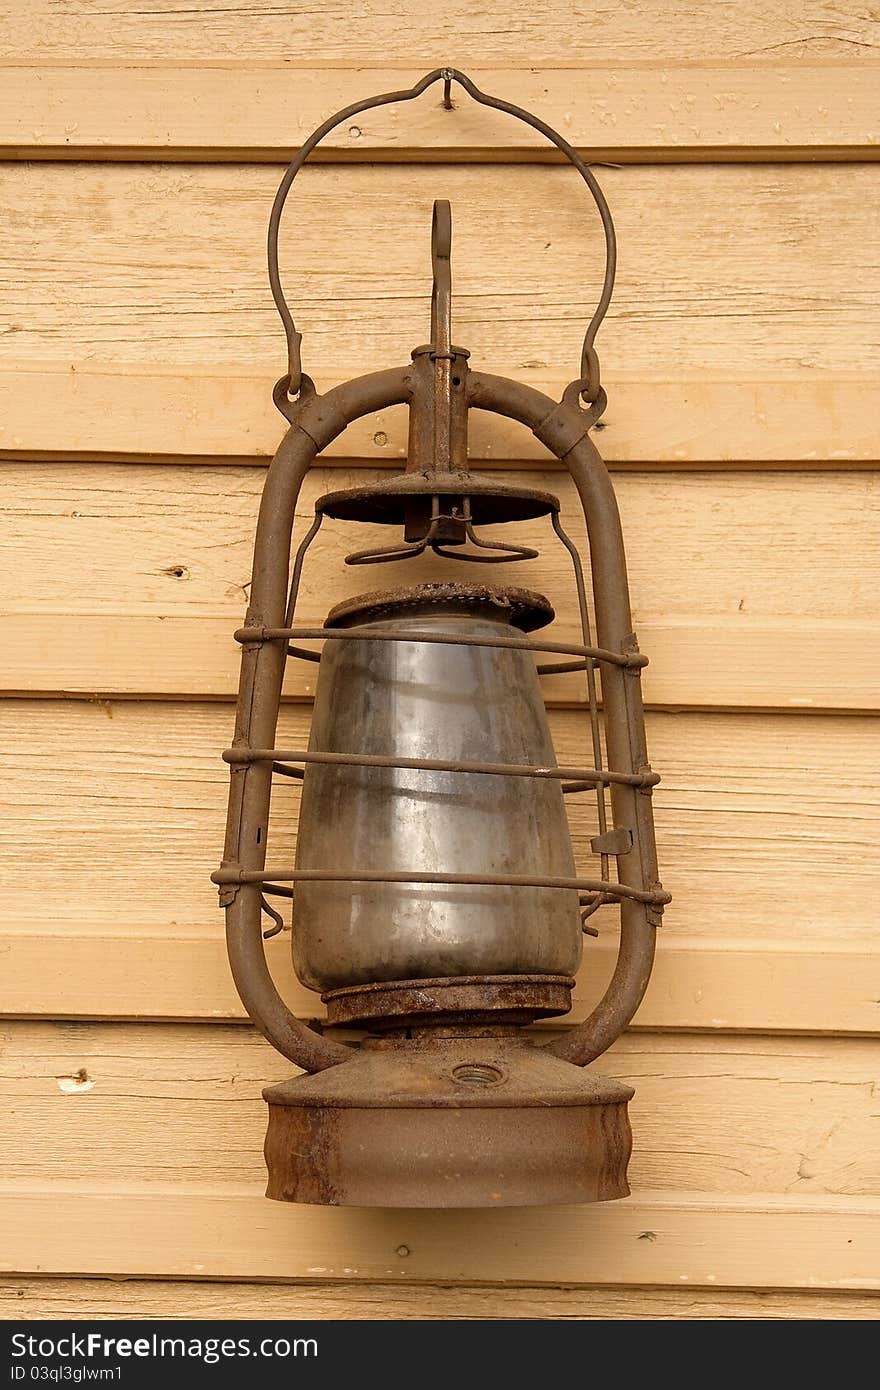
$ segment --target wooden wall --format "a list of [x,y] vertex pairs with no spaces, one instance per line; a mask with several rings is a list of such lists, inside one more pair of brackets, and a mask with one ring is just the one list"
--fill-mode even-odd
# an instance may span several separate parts
[[[245,1],[9,0],[0,5],[0,204],[0,343],[4,700],[2,1083],[9,1112],[0,1192],[4,1315],[658,1318],[871,1318],[880,1281],[880,1146],[878,1142],[878,546],[878,26],[857,2],[613,0],[601,7],[397,0],[258,5]],[[263,1200],[261,1085],[287,1068],[244,1022],[227,974],[211,872],[220,854],[237,651],[263,466],[282,433],[269,393],[285,359],[264,270],[264,229],[281,161],[330,110],[449,60],[487,87],[541,112],[596,162],[619,229],[621,276],[600,345],[611,402],[597,441],[614,468],[628,544],[638,634],[652,661],[645,680],[663,879],[675,896],[662,933],[656,977],[634,1027],[601,1064],[636,1085],[631,1200],[590,1209],[388,1214],[286,1207]],[[367,115],[343,128],[296,188],[281,253],[318,386],[405,358],[426,337],[430,201],[453,199],[457,337],[480,367],[558,389],[574,375],[580,334],[600,278],[600,237],[578,181],[516,126],[459,99],[448,113],[436,88],[416,106]],[[405,422],[392,410],[347,432],[306,492],[372,475],[403,457]],[[572,501],[560,470],[519,426],[475,421],[474,451],[488,467],[514,467]],[[338,569],[349,532],[331,528],[305,586],[307,617],[363,583]],[[575,1010],[581,1017],[607,980],[615,944],[610,919],[588,949]],[[575,686],[548,684],[557,745],[572,756],[583,734]],[[563,635],[575,616],[562,567],[551,550],[528,577],[558,601]],[[284,726],[304,730],[312,685],[292,672]],[[270,943],[274,969],[298,1008],[312,1007],[288,968],[286,938]],[[592,829],[581,811],[572,824],[581,851]]]

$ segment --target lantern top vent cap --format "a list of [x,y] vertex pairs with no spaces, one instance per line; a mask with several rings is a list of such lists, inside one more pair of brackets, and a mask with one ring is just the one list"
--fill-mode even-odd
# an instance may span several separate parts
[[501,588],[477,583],[427,582],[416,586],[372,592],[343,601],[331,610],[324,623],[324,627],[351,627],[359,624],[403,617],[430,617],[435,614],[463,615],[482,610],[484,615],[497,621],[505,621],[524,632],[534,631],[549,624],[555,617],[553,606],[545,596],[522,588]]
[[468,498],[473,525],[493,524],[533,519],[559,512],[559,499],[551,493],[465,471],[453,472],[403,472],[354,488],[326,493],[316,500],[315,511],[333,519],[403,526],[414,498],[429,497]]

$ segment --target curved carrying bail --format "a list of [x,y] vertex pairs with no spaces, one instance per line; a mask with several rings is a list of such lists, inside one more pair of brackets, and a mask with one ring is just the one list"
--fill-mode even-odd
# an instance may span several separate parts
[[365,111],[386,105],[413,101],[439,80],[444,83],[444,105],[451,110],[451,85],[455,81],[479,104],[504,112],[534,129],[557,147],[577,170],[588,187],[599,212],[605,237],[605,265],[603,285],[599,300],[585,333],[581,355],[580,374],[567,389],[590,407],[592,422],[600,417],[606,405],[605,393],[601,386],[599,362],[594,342],[611,300],[616,272],[616,236],[609,207],[595,176],[570,143],[559,133],[536,115],[508,101],[482,92],[470,78],[455,68],[445,67],[430,71],[411,88],[380,94],[354,103],[328,118],[305,141],[287,167],[275,197],[269,221],[267,245],[269,282],[275,304],[285,329],[288,349],[288,372],[276,385],[273,398],[280,412],[290,420],[292,407],[301,395],[314,393],[314,383],[302,372],[301,353],[302,335],[298,332],[281,284],[278,256],[279,227],[286,200],[294,180],[317,145],[343,122]]
[[[263,944],[260,882],[247,881],[246,874],[264,870],[273,765],[263,762],[232,764],[224,867],[215,876],[227,914],[227,944],[235,984],[251,1019],[277,1051],[311,1073],[339,1064],[353,1055],[350,1047],[320,1035],[294,1015],[280,997],[268,970]],[[526,424],[566,467],[578,492],[586,519],[595,601],[596,641],[609,651],[635,652],[618,507],[608,472],[588,436],[588,416],[570,400],[558,404],[537,390],[504,378],[473,372],[468,374],[468,407],[503,415]],[[260,507],[250,605],[246,620],[249,632],[286,628],[291,538],[296,504],[305,477],[317,454],[355,420],[391,405],[409,403],[413,389],[410,366],[360,377],[319,396],[310,393],[295,410],[293,422],[269,469]],[[603,1053],[626,1027],[642,1000],[651,973],[661,901],[650,799],[643,788],[617,783],[610,787],[614,824],[632,827],[633,848],[618,859],[619,883],[653,901],[623,898],[619,954],[611,982],[592,1015],[546,1046],[557,1056],[581,1066]],[[287,637],[261,636],[244,642],[234,744],[244,749],[274,747],[287,650]],[[644,773],[648,766],[638,667],[605,667],[606,737],[610,765],[625,773]]]

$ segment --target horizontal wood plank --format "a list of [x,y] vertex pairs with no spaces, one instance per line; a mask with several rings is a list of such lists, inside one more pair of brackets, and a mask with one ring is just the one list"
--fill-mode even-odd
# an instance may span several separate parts
[[[748,622],[668,624],[647,620],[638,625],[639,644],[651,659],[643,678],[644,697],[649,708],[874,712],[880,707],[880,654],[874,625],[762,624]],[[131,617],[43,613],[31,616],[14,614],[2,619],[3,639],[14,659],[4,672],[11,685],[6,694],[28,697],[38,694],[105,699],[138,697],[230,699],[237,692],[240,654],[230,635],[241,621],[141,615]],[[303,700],[313,697],[316,665],[291,662],[285,686],[286,698]],[[572,677],[547,678],[544,693],[549,706],[586,703],[582,689]],[[573,627],[557,624],[553,640],[581,641]],[[821,645],[821,661],[816,660],[817,642]]]
[[[430,1212],[310,1208],[269,1202],[255,1194],[177,1186],[149,1192],[137,1189],[107,1190],[62,1183],[2,1187],[0,1211],[5,1236],[0,1268],[11,1273],[160,1275],[252,1279],[356,1279],[365,1281],[494,1282],[540,1284],[744,1286],[765,1289],[877,1289],[880,1279],[876,1255],[880,1238],[880,1209],[874,1199],[729,1199],[642,1195],[637,1199],[586,1207]],[[141,1153],[141,1166],[149,1168],[149,1151]]]
[[[206,364],[178,372],[75,360],[67,366],[25,363],[0,369],[0,457],[30,459],[93,458],[177,463],[181,459],[262,464],[274,453],[287,427],[271,401],[271,386],[283,368],[280,349],[262,375],[236,365],[220,373]],[[620,371],[607,374],[609,406],[593,437],[606,461],[615,469],[630,466],[687,469],[696,466],[738,467],[743,464],[829,468],[868,466],[880,460],[880,434],[876,422],[874,381],[858,373],[749,379],[719,372],[665,379],[629,378]],[[351,425],[321,456],[332,464],[361,458],[377,466],[399,466],[407,454],[407,418],[404,408],[393,407]],[[483,466],[555,465],[548,452],[526,428],[504,419],[475,411],[470,420],[469,454]],[[518,364],[494,369],[559,399],[568,380]],[[322,376],[319,387],[325,391],[343,378],[336,371]]]
[[[9,882],[3,902],[10,922],[25,927],[33,912],[32,878],[40,885],[40,910],[52,928],[115,930],[178,927],[185,932],[218,930],[216,892],[207,877],[218,861],[226,812],[228,771],[219,754],[231,739],[232,709],[210,704],[23,700],[2,707],[2,736],[5,748],[2,834]],[[654,795],[663,877],[676,899],[665,925],[675,935],[827,943],[832,922],[837,943],[865,946],[873,939],[878,863],[877,758],[873,755],[880,726],[873,718],[654,713],[647,718],[650,755],[663,780]],[[552,711],[550,724],[559,760],[573,762],[588,738],[582,718],[574,711]],[[293,845],[298,792],[285,785],[275,795],[270,841],[282,858]],[[596,829],[591,797],[572,797],[569,812],[576,852],[591,863],[587,842]],[[307,737],[310,710],[295,705],[283,708],[278,737],[296,747]]]
[[[481,66],[473,74],[483,90],[540,114],[588,159],[668,163],[685,159],[863,159],[880,157],[876,123],[876,66],[859,61],[745,62],[615,65],[522,70]],[[4,67],[0,93],[0,148],[8,158],[235,160],[286,161],[297,144],[335,112],[375,93],[407,89],[423,76],[425,68],[356,70],[238,64],[222,67],[168,62],[168,66],[95,65]],[[366,112],[343,122],[318,148],[319,157],[385,159],[533,159],[554,148],[531,128],[476,104],[457,87],[452,112],[444,108],[440,83],[415,103]]]
[[447,61],[483,64],[489,51],[493,61],[528,70],[540,65],[576,66],[588,62],[671,64],[704,59],[707,53],[735,64],[763,54],[799,61],[832,57],[872,62],[878,37],[876,18],[857,0],[838,0],[832,9],[807,10],[798,0],[777,0],[771,7],[758,0],[743,0],[735,9],[704,0],[677,7],[653,0],[634,6],[626,0],[609,0],[600,8],[569,5],[562,0],[547,0],[540,9],[511,11],[484,0],[450,0],[442,9],[430,10],[412,0],[362,0],[355,26],[346,0],[326,0],[316,24],[316,11],[281,5],[254,5],[252,0],[192,0],[186,5],[120,0],[110,10],[102,0],[4,0],[0,30],[0,58],[31,65],[84,61],[119,63],[207,62],[234,68],[247,63],[281,64],[294,54],[298,63],[345,67],[388,65],[391,50],[397,62],[430,68]]
[[[207,877],[220,857],[228,775],[218,755],[230,734],[230,710],[212,705],[26,701],[6,705],[8,765],[3,794],[2,860],[6,869],[3,1010],[12,1014],[213,1018],[241,1018],[226,972],[216,894]],[[660,943],[658,969],[640,1023],[651,1027],[856,1032],[876,1029],[878,957],[873,953],[877,866],[875,801],[870,750],[880,731],[876,721],[855,718],[652,714],[648,721],[649,748],[664,779],[655,795],[662,874],[674,898]],[[577,1007],[578,1017],[603,989],[612,965],[616,913],[604,908],[596,916],[601,939],[587,945]],[[286,936],[269,944],[271,964],[293,1007],[313,1014],[318,1003],[292,981]],[[573,757],[585,734],[576,713],[558,710],[550,717],[559,756]],[[293,843],[297,797],[286,789],[276,797],[272,836],[281,853]],[[596,831],[589,801],[578,797],[569,810],[578,860],[589,865],[588,837]],[[288,705],[282,714],[282,737],[293,742],[305,736],[309,711]],[[39,922],[34,922],[34,881],[39,884]]]
[[[262,1148],[267,1117],[261,1087],[290,1075],[293,1068],[250,1027],[21,1022],[1,1026],[0,1093],[13,1121],[0,1138],[0,1155],[7,1180],[35,1185],[72,1182],[80,1190],[128,1185],[134,1194],[147,1183],[164,1187],[195,1182],[203,1188],[261,1192],[265,1178]],[[635,1140],[629,1175],[633,1190],[758,1198],[768,1194],[787,1194],[794,1199],[862,1198],[880,1189],[880,1152],[873,1138],[880,1116],[876,1083],[880,1040],[671,1035],[648,1032],[622,1037],[593,1067],[636,1088],[630,1110]]]
[[[650,663],[644,677],[645,697],[651,706],[868,710],[880,707],[880,648],[875,625],[880,602],[880,562],[874,540],[880,519],[878,474],[628,474],[617,477],[637,631]],[[14,693],[232,698],[237,690],[239,653],[231,635],[242,620],[251,569],[252,544],[262,478],[254,469],[140,465],[5,464],[2,472],[7,541],[0,572],[6,597],[1,622],[7,656],[2,683]],[[350,549],[389,541],[385,530],[329,521],[312,549],[304,574],[298,617],[308,626],[320,626],[331,601],[354,596],[366,586],[362,571],[341,563]],[[524,582],[548,594],[561,617],[547,633],[551,640],[580,640],[573,621],[573,585],[568,558],[543,520],[505,528],[506,537],[541,550]],[[310,474],[298,508],[298,527],[305,528],[320,493],[381,477],[381,473],[320,468]],[[559,493],[567,528],[584,549],[587,542],[573,487],[564,474],[541,471],[522,475],[523,485]],[[570,676],[545,680],[548,702],[580,704],[585,694],[583,679]],[[317,667],[292,661],[285,690],[290,699],[312,698]],[[408,562],[407,582],[449,577],[448,561]],[[511,565],[493,571],[497,583],[521,583],[525,569]]]
[[[744,379],[869,372],[877,361],[874,329],[880,288],[880,226],[874,215],[880,172],[873,164],[630,167],[605,170],[603,181],[615,218],[621,252],[614,300],[598,345],[610,381],[616,371],[683,379],[732,368]],[[527,364],[548,375],[576,375],[584,327],[597,297],[604,254],[601,228],[575,172],[553,166],[308,166],[282,232],[281,263],[304,339],[304,363],[319,383],[330,370],[344,376],[404,361],[429,330],[429,217],[436,196],[451,198],[454,215],[455,335],[483,370]],[[122,360],[148,373],[158,365],[187,374],[209,360],[214,371],[248,369],[273,381],[283,360],[282,337],[266,283],[265,230],[279,171],[263,165],[5,164],[0,171],[0,200],[14,211],[0,250],[3,367]]]
[[[876,1185],[876,1151],[861,1130],[871,1122],[877,1044],[631,1037],[619,1042],[602,1066],[635,1082],[635,1199],[606,1207],[547,1211],[509,1213],[338,1212],[269,1206],[246,1188],[260,1181],[263,1109],[258,1086],[287,1068],[251,1030],[162,1029],[30,1024],[9,1027],[3,1051],[3,1085],[14,1115],[2,1206],[8,1208],[3,1267],[14,1272],[168,1275],[191,1277],[375,1279],[636,1284],[752,1285],[759,1288],[876,1288],[877,1203],[858,1194]],[[149,1149],[151,1193],[141,1185],[145,1149]],[[683,1179],[692,1186],[687,1196],[674,1185]],[[65,1222],[50,1219],[61,1204]],[[643,1257],[641,1245],[662,1246]],[[469,1239],[458,1228],[468,1219]],[[668,1190],[647,1187],[658,1179]]]
[[[796,948],[784,940],[744,945],[737,941],[696,939],[662,932],[651,982],[635,1021],[636,1028],[819,1034],[869,1034],[880,1031],[880,953],[827,940]],[[0,947],[3,969],[0,1014],[17,1018],[245,1021],[245,1013],[232,982],[219,920],[215,934],[191,933],[171,923],[162,930],[132,926],[125,932],[78,929],[37,930],[9,923]],[[601,997],[612,971],[618,943],[610,927],[605,939],[589,944],[566,1023],[582,1020]],[[301,985],[293,974],[288,935],[266,946],[273,976],[288,1006],[303,1017],[324,1016],[318,997]]]
[[544,1320],[873,1320],[880,1316],[878,1297],[870,1294],[789,1292],[674,1288],[652,1289],[489,1287],[333,1283],[253,1284],[220,1281],[10,1277],[0,1281],[0,1318],[33,1321],[55,1319],[108,1321],[127,1318],[172,1320],[191,1318],[242,1320],[252,1318],[378,1320],[508,1319],[537,1318]]
[[[620,474],[614,483],[627,549],[627,564],[636,622],[697,624],[724,621],[761,624],[870,622],[880,607],[880,558],[871,550],[880,526],[880,473],[759,473],[741,468],[724,473]],[[0,571],[4,612],[56,614],[222,618],[229,624],[227,638],[243,619],[264,473],[250,468],[52,463],[37,465],[7,463],[0,467],[0,501],[7,544]],[[342,564],[349,551],[397,539],[393,529],[327,519],[308,554],[300,589],[301,619],[308,626],[322,625],[330,604],[372,588],[439,579],[463,572],[451,562],[435,557],[369,569]],[[567,625],[576,605],[570,559],[544,519],[489,527],[486,532],[540,550],[537,561],[493,567],[493,584],[523,584],[546,593]],[[360,488],[390,476],[381,470],[315,467],[308,475],[296,508],[297,540],[312,522],[316,500],[329,491]],[[536,469],[514,475],[511,484],[557,495],[565,527],[586,557],[587,537],[579,498],[566,472]]]

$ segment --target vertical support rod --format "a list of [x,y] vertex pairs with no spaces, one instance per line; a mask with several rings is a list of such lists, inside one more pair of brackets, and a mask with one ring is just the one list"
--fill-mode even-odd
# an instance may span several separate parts
[[451,206],[447,200],[435,200],[433,207],[431,247],[433,278],[431,309],[431,356],[434,368],[434,399],[433,468],[440,472],[449,472],[451,468],[452,401],[451,294],[451,237],[452,233]]

